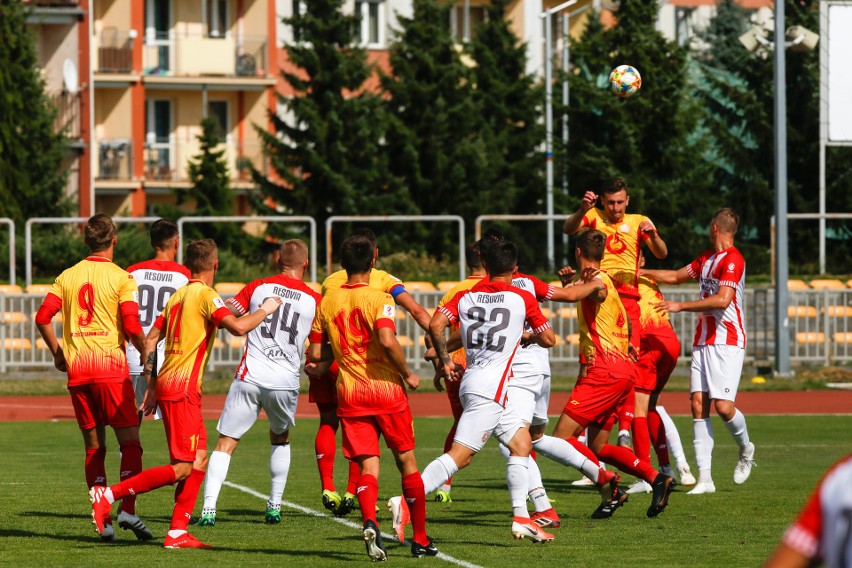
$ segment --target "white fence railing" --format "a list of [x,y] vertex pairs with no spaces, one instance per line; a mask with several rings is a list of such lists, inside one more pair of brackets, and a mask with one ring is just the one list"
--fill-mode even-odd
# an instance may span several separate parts
[[[789,293],[790,305],[789,309],[791,361],[823,365],[852,361],[852,290],[810,290]],[[13,369],[50,369],[53,360],[37,332],[34,318],[44,295],[30,294],[0,294],[0,373]],[[746,323],[748,335],[747,356],[750,361],[772,361],[774,348],[773,290],[753,288],[746,291]],[[550,351],[552,363],[576,363],[578,356],[578,323],[575,305],[550,302],[542,305],[559,339],[557,345]],[[427,364],[422,360],[424,333],[411,318],[398,309],[397,332],[409,363],[417,369]],[[210,360],[210,367],[236,367],[242,355],[243,339],[231,336],[226,330],[220,330]],[[672,314],[673,325],[681,341],[681,364],[687,364],[690,355],[695,322],[695,313]],[[435,308],[443,292],[413,292],[414,298],[429,311]],[[665,297],[677,301],[693,299],[696,290],[684,288],[664,290]],[[58,314],[53,323],[57,336],[62,338],[62,320]]]

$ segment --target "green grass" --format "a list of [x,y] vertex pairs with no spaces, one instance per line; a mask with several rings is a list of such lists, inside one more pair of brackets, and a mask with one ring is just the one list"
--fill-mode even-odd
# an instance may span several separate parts
[[[615,566],[636,565],[676,566],[761,565],[825,468],[849,450],[848,432],[852,431],[852,417],[752,417],[748,419],[758,465],[747,484],[736,487],[731,479],[737,453],[731,438],[717,417],[714,469],[717,494],[690,498],[681,490],[672,495],[670,507],[657,519],[645,518],[648,495],[637,495],[611,519],[597,522],[587,518],[599,501],[596,493],[569,485],[579,474],[545,459],[539,461],[546,485],[564,522],[552,544],[539,545],[511,540],[508,494],[505,485],[505,464],[492,441],[454,481],[453,505],[428,503],[428,531],[443,553],[481,566],[516,567],[526,565]],[[0,424],[3,470],[0,483],[0,564],[34,565],[139,566],[174,564],[324,566],[335,564],[362,565],[367,561],[359,531],[331,520],[284,508],[280,526],[263,525],[264,499],[225,486],[222,490],[216,527],[192,527],[192,532],[216,548],[210,551],[170,551],[160,548],[171,513],[173,491],[167,487],[139,497],[139,512],[158,538],[151,543],[139,543],[121,529],[117,544],[101,544],[93,531],[83,475],[83,455],[79,433],[74,422]],[[293,460],[284,500],[322,512],[313,445],[316,421],[302,419],[292,431]],[[229,480],[264,494],[268,491],[268,438],[262,422],[244,438],[232,461]],[[440,454],[448,423],[446,419],[416,419],[420,468]],[[145,422],[142,432],[145,465],[163,464],[168,460],[162,428],[159,423]],[[386,453],[380,480],[380,503],[400,490],[399,476]],[[450,565],[437,559],[414,560],[400,544],[387,542],[391,562],[397,565]],[[684,417],[675,417],[691,458],[691,423]],[[117,444],[110,439],[108,474],[117,475]],[[344,490],[346,466],[339,454],[335,477]],[[382,508],[379,519],[384,532],[392,531],[388,513]],[[215,437],[215,422],[209,422],[207,431]],[[359,522],[357,513],[348,518]]]

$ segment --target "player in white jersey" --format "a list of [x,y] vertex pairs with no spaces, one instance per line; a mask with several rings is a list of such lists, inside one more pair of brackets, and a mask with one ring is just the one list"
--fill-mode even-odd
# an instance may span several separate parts
[[767,562],[766,568],[804,568],[821,564],[828,568],[847,568],[852,565],[852,454],[833,464],[820,481],[796,520],[786,531],[781,542]]
[[[155,251],[155,258],[129,266],[126,271],[136,280],[139,291],[139,315],[140,323],[146,336],[153,326],[155,320],[162,311],[167,301],[176,290],[187,284],[190,274],[188,268],[174,261],[180,245],[178,228],[176,224],[164,219],[160,219],[152,224],[149,234],[151,244]],[[137,408],[141,405],[148,387],[143,371],[140,353],[132,343],[128,342],[126,346],[126,354],[136,396]],[[156,370],[158,371],[164,359],[165,341],[158,343],[156,362]]]
[[697,485],[688,494],[694,495],[716,492],[711,473],[712,453],[714,442],[710,411],[712,404],[739,447],[739,457],[734,473],[734,483],[741,484],[747,480],[754,464],[755,446],[750,440],[744,415],[734,406],[741,374],[746,344],[744,299],[745,261],[734,245],[734,236],[737,230],[739,217],[732,209],[724,208],[716,212],[711,220],[709,233],[713,249],[704,252],[693,262],[677,271],[665,270],[641,270],[643,274],[662,284],[680,284],[693,278],[700,281],[700,299],[692,302],[661,301],[658,307],[671,313],[686,311],[699,313],[693,347],[690,383],[692,413],[694,422],[694,444],[699,473]]
[[[529,481],[528,464],[532,443],[523,419],[511,406],[506,405],[507,389],[512,377],[512,362],[522,344],[536,343],[545,348],[555,345],[554,332],[531,295],[510,285],[517,266],[517,247],[507,240],[484,240],[480,246],[483,264],[490,280],[481,282],[469,290],[460,292],[436,312],[430,324],[430,332],[447,377],[455,377],[454,364],[448,352],[444,332],[451,323],[460,322],[461,337],[466,353],[467,366],[459,393],[464,410],[458,424],[454,441],[449,451],[430,463],[422,473],[426,493],[432,492],[460,469],[466,467],[492,434],[509,448],[507,479],[513,511],[512,535],[518,539],[526,537],[538,542],[552,540],[553,536],[545,532],[530,519],[526,504]],[[524,334],[524,323],[530,323],[531,333]]]
[[217,500],[226,477],[232,455],[240,440],[256,421],[261,410],[265,411],[269,420],[271,449],[270,460],[271,488],[265,514],[265,523],[279,524],[281,500],[289,472],[291,457],[289,442],[289,429],[294,426],[298,398],[301,356],[321,297],[302,281],[308,262],[308,247],[302,240],[294,239],[283,242],[279,254],[280,274],[251,282],[226,303],[236,316],[256,310],[268,297],[282,298],[282,305],[247,336],[243,356],[228,394],[217,428],[220,434],[215,449],[210,456],[205,486],[204,503],[198,525],[211,526],[215,525]]

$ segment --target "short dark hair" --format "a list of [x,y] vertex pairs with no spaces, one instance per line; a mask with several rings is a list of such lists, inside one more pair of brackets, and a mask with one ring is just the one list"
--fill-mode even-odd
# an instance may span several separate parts
[[194,240],[187,246],[186,253],[185,266],[189,269],[191,273],[195,274],[212,269],[218,258],[218,250],[214,239],[209,239]]
[[100,252],[109,248],[112,244],[113,240],[117,234],[117,227],[110,216],[100,213],[89,218],[84,230],[84,242],[91,252]]
[[377,242],[377,238],[374,232],[370,229],[366,227],[360,227],[353,230],[349,236],[358,236],[363,237],[367,239],[372,243],[375,249]]
[[174,222],[164,219],[159,219],[153,223],[149,232],[151,245],[154,249],[161,250],[167,248],[170,241],[179,236],[178,226]]
[[736,234],[739,223],[739,215],[731,208],[723,208],[715,211],[712,221],[720,231],[731,234]]
[[616,193],[623,191],[627,192],[627,183],[621,178],[617,177],[613,177],[602,182],[600,190],[601,195],[606,195]]
[[354,235],[346,238],[343,242],[341,248],[341,265],[349,275],[354,274],[359,274],[367,272],[371,269],[373,259],[375,258],[375,247],[374,243],[370,241],[368,237],[361,235]]
[[466,264],[471,271],[482,268],[482,261],[480,247],[480,240],[478,240],[468,245],[465,250],[465,256]]
[[577,245],[583,258],[599,262],[602,260],[605,248],[606,236],[601,231],[594,229],[589,229],[579,235],[577,241]]
[[492,241],[482,248],[482,260],[485,268],[489,274],[496,275],[510,273],[517,266],[518,254],[517,246],[512,242],[505,239],[500,241]]

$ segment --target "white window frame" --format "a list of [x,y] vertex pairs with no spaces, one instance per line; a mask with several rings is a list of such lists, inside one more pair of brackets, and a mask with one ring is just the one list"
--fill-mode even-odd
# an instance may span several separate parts
[[[149,148],[156,148],[161,149],[166,143],[168,148],[170,175],[172,171],[177,171],[176,156],[175,131],[175,116],[176,112],[174,100],[167,98],[148,98],[146,102],[145,130],[146,134],[145,142],[145,146]],[[153,129],[156,121],[152,119],[156,107],[155,102],[167,102],[169,107],[169,127],[168,142],[164,143],[156,141],[156,133]],[[145,166],[147,170],[147,164]]]
[[[360,14],[355,14],[360,16],[359,45],[369,48],[384,48],[386,43],[385,39],[386,19],[386,4],[385,0],[356,0],[355,5],[356,12],[360,8]],[[370,6],[375,4],[378,8],[377,13],[378,37],[376,42],[370,42]]]

